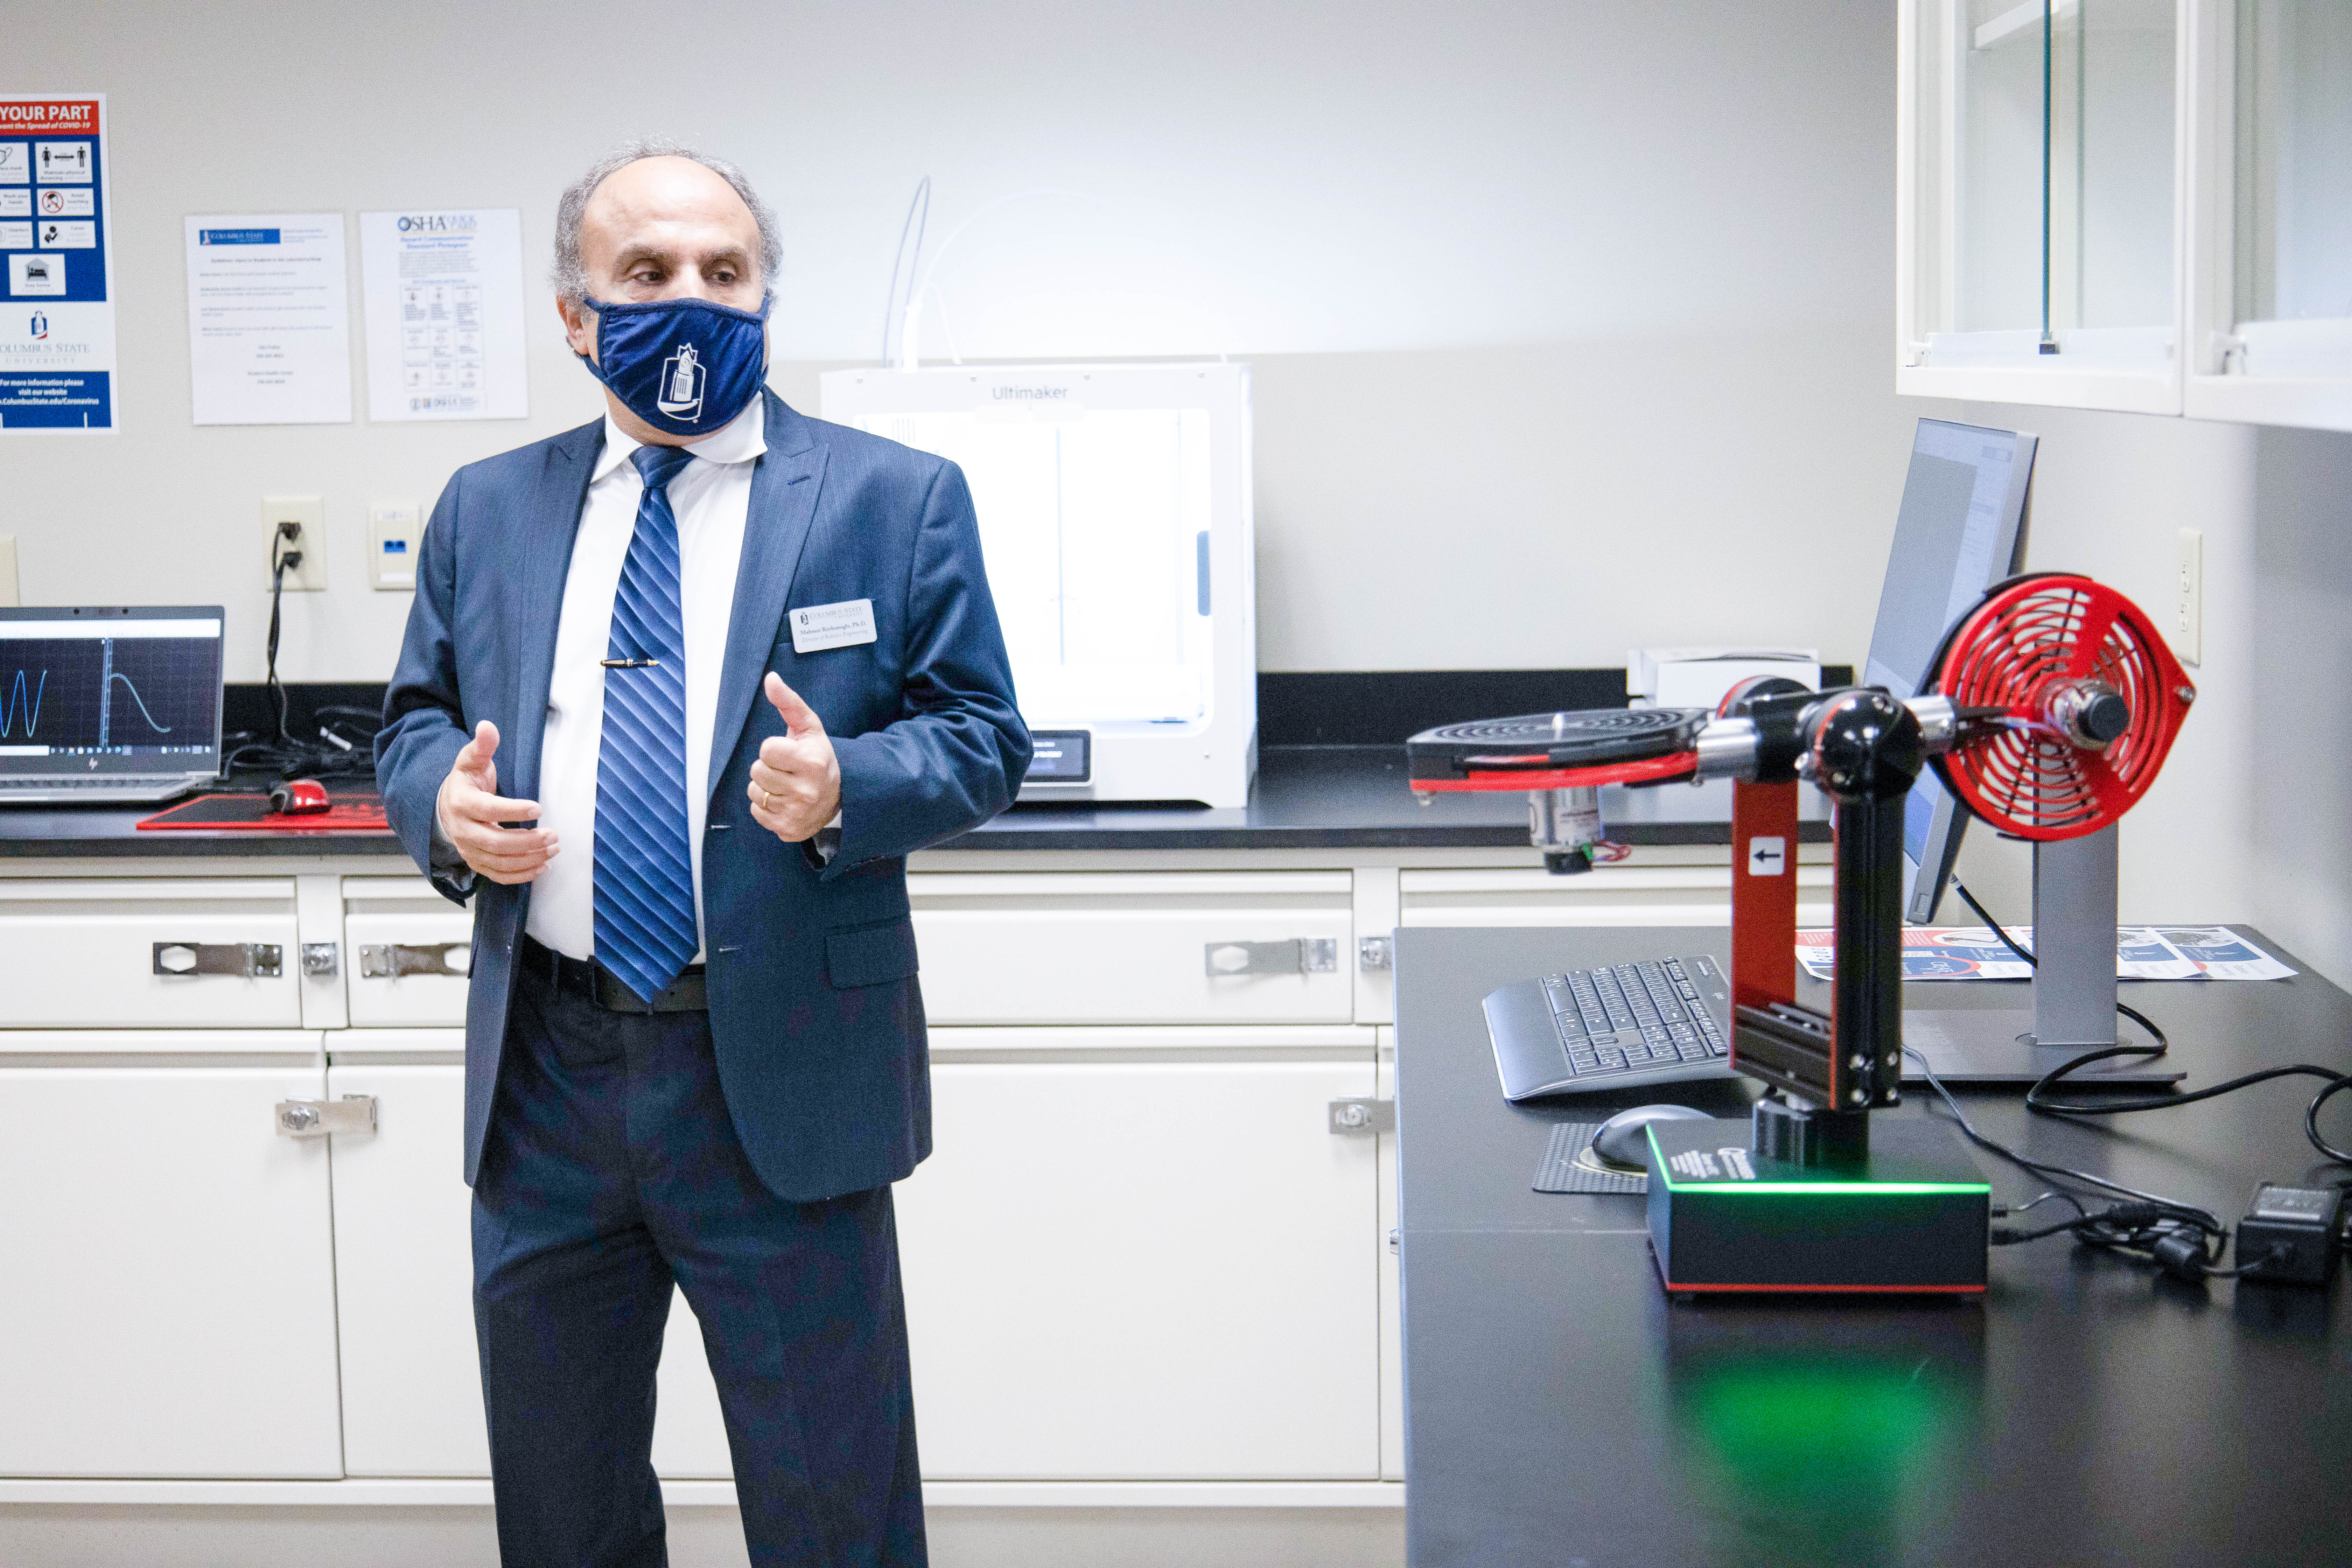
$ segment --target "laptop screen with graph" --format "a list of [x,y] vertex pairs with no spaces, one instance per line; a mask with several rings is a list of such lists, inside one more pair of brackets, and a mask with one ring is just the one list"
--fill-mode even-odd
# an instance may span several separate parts
[[221,742],[223,612],[220,607],[108,607],[0,609],[0,781],[81,776],[179,778],[218,772]]

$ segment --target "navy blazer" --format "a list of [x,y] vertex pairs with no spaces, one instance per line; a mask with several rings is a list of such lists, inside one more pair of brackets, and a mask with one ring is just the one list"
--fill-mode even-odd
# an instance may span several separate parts
[[[737,1134],[761,1182],[787,1201],[808,1202],[903,1179],[930,1150],[927,1041],[903,864],[906,854],[983,823],[1012,801],[1030,760],[966,481],[956,465],[877,437],[805,417],[766,392],[765,452],[757,461],[718,699],[702,886],[709,996],[718,1072]],[[456,754],[482,718],[499,726],[499,793],[534,797],[561,605],[603,421],[460,468],[439,499],[422,542],[414,605],[375,749],[385,812],[405,847],[447,897],[463,903],[468,893],[433,868],[429,852],[437,794]],[[749,770],[763,740],[786,729],[759,688],[772,668],[810,704],[833,739],[841,773],[841,846],[825,867],[750,816]],[[530,889],[478,879],[467,1031],[465,1179],[475,1180],[488,1128]],[[785,612],[863,598],[873,601],[876,641],[798,656]]]

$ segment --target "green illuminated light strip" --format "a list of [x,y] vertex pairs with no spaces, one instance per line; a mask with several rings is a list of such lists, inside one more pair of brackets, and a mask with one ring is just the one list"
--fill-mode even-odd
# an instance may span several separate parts
[[1669,1178],[1668,1185],[1676,1192],[1709,1194],[1809,1194],[1905,1195],[1948,1194],[1990,1194],[1989,1184],[1912,1183],[1832,1182],[1828,1183],[1782,1182],[1681,1183]]
[[1677,1181],[1657,1144],[1654,1127],[1644,1131],[1669,1188],[1676,1192],[1708,1194],[1896,1195],[1976,1194],[1990,1195],[1990,1183],[1819,1182],[1738,1181]]

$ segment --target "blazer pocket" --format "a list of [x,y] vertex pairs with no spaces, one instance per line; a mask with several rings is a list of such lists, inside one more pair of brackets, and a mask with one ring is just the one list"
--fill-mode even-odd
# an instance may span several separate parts
[[852,988],[906,979],[917,973],[919,966],[912,921],[902,919],[887,923],[830,931],[825,937],[828,976],[835,989]]

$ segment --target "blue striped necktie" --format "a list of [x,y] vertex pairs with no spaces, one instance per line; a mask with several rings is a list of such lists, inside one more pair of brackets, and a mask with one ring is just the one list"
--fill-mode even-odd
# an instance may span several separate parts
[[666,488],[691,458],[682,447],[646,445],[630,456],[645,484],[614,602],[608,658],[654,662],[605,670],[593,852],[593,957],[640,998],[649,1002],[674,983],[698,948],[686,786],[685,658],[683,644],[679,539]]

